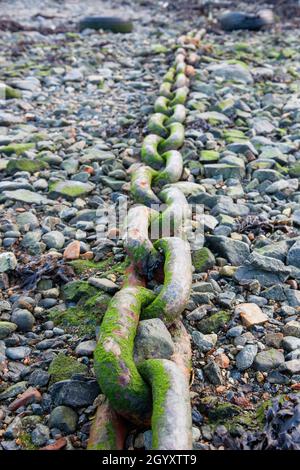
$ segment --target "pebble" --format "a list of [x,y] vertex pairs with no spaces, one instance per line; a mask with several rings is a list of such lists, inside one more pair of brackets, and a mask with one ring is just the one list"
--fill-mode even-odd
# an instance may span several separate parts
[[241,319],[243,323],[247,328],[251,328],[252,326],[257,325],[264,324],[267,320],[268,322],[268,316],[262,312],[261,308],[257,305],[253,303],[244,303],[238,305],[235,310],[235,314],[240,314]]
[[5,253],[0,253],[0,273],[4,273],[8,271],[13,270],[17,267],[17,260],[14,254],[10,252],[3,252]]
[[96,347],[96,341],[92,340],[87,340],[89,341],[85,341],[78,344],[75,351],[76,355],[80,357],[81,356],[86,356],[91,357],[93,354]]
[[238,370],[245,370],[251,367],[252,365],[258,350],[257,346],[255,345],[248,344],[237,354],[235,358],[236,360],[236,366]]
[[17,326],[19,330],[23,332],[27,332],[32,330],[35,323],[35,319],[31,312],[25,309],[16,309],[12,314],[11,319]]
[[283,365],[285,360],[284,356],[281,352],[276,349],[270,349],[268,350],[259,352],[256,356],[255,359],[254,364],[255,368],[259,371],[263,371],[263,372],[278,368],[279,366]]
[[78,420],[78,416],[76,412],[72,408],[65,406],[56,406],[51,413],[49,419],[49,426],[51,430],[53,428],[58,429],[64,433],[69,434],[75,432],[77,425]]
[[5,353],[8,358],[12,360],[22,360],[24,359],[31,354],[31,349],[28,347],[22,346],[18,346],[20,347],[7,347]]

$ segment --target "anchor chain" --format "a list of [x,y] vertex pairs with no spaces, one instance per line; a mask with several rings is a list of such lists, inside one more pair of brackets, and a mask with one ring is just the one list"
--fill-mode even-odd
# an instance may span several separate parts
[[[149,119],[147,128],[150,133],[143,140],[141,151],[142,163],[131,165],[131,196],[136,204],[130,208],[127,216],[124,246],[131,263],[122,288],[111,300],[102,322],[94,358],[95,373],[102,391],[107,399],[99,407],[92,427],[88,448],[102,450],[121,449],[125,438],[124,421],[143,427],[152,425],[152,449],[187,450],[192,448],[192,427],[189,383],[191,351],[188,335],[179,317],[188,303],[192,281],[192,271],[191,250],[187,238],[186,222],[191,216],[186,196],[194,191],[188,182],[179,182],[183,172],[183,160],[180,151],[185,139],[184,124],[187,112],[185,105],[189,91],[189,77],[193,72],[193,67],[187,63],[191,54],[191,64],[196,58],[187,46],[177,48],[174,64],[165,75],[154,105],[154,113]],[[160,318],[168,327],[175,343],[175,352],[170,359],[148,359],[136,364],[133,357],[134,341],[139,319]],[[163,275],[162,287],[157,295],[147,287],[148,282]],[[165,236],[167,227],[172,232]],[[158,272],[163,268],[163,273]]]

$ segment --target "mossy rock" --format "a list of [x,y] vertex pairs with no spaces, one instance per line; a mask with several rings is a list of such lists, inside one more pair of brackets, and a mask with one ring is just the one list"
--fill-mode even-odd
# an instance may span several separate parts
[[293,177],[300,177],[300,162],[295,163],[293,166],[290,167],[288,171],[289,171],[289,175]]
[[14,173],[18,171],[25,171],[31,173],[33,173],[41,171],[48,168],[49,167],[47,163],[41,161],[24,158],[20,158],[22,159],[11,159],[8,163],[7,167],[6,168],[7,172],[12,173]]
[[196,250],[192,252],[192,261],[195,268],[195,272],[198,273],[204,272],[211,268],[215,265],[215,258],[211,251],[208,248],[204,247],[202,249]]
[[50,383],[52,384],[60,381],[69,379],[75,374],[86,374],[88,370],[86,365],[78,362],[75,358],[68,356],[67,357],[64,353],[60,353],[53,359],[51,363],[48,371],[51,376]]
[[98,292],[97,288],[91,286],[88,282],[84,281],[74,281],[67,283],[63,288],[63,293],[65,300],[74,302],[78,302],[80,300],[82,301],[87,298],[90,298],[96,295]]
[[212,150],[202,150],[200,153],[200,162],[206,163],[209,162],[209,163],[218,161],[220,156],[219,152]]
[[49,314],[49,318],[54,321],[55,325],[60,325],[68,329],[75,329],[79,335],[90,334],[94,334],[97,326],[99,326],[111,300],[111,296],[105,293],[98,294],[88,298],[84,297],[78,301],[78,306],[70,307],[65,310],[52,309]]
[[242,143],[246,141],[248,141],[248,137],[241,131],[236,129],[230,129],[232,130],[228,130],[224,131],[223,136],[225,140],[228,144],[231,143]]
[[229,312],[225,311],[221,311],[219,312],[214,314],[207,318],[202,319],[198,324],[198,328],[201,332],[205,334],[216,333],[219,331],[230,321],[231,315]]
[[68,263],[73,267],[76,274],[83,274],[87,272],[93,272],[95,271],[107,274],[115,273],[118,274],[124,274],[126,269],[129,265],[129,261],[127,258],[125,261],[117,263],[114,262],[114,258],[115,257],[111,256],[100,262],[89,261],[91,260],[75,260]]
[[91,183],[85,183],[80,181],[72,180],[66,181],[59,181],[52,183],[49,187],[49,196],[53,198],[57,197],[62,196],[68,199],[75,199],[78,197],[84,196],[90,193],[95,187],[95,185]]
[[26,432],[27,431],[23,431],[18,435],[18,439],[20,447],[24,450],[38,450],[38,447],[33,444],[30,433]]
[[18,99],[22,97],[22,93],[19,90],[15,89],[14,88],[7,85],[5,85],[5,98],[8,99]]
[[34,148],[36,144],[32,143],[26,143],[24,144],[11,144],[4,146],[0,146],[0,153],[2,153],[6,155],[12,155],[14,154],[18,156],[23,154],[25,152]]
[[215,423],[226,423],[226,421],[232,418],[240,413],[240,408],[236,405],[229,403],[219,403],[219,404],[213,407],[208,410],[208,415],[209,419]]
[[[268,409],[272,406],[272,399],[270,399],[265,401],[258,406],[256,410],[256,419],[258,423],[261,427],[265,424],[266,418],[266,413]],[[276,398],[280,404],[283,404],[288,398],[288,396],[284,394],[280,395],[277,395]]]

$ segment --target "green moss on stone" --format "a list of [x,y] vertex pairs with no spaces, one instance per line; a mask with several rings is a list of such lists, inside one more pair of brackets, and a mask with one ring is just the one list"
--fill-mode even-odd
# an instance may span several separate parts
[[49,314],[49,318],[57,325],[60,325],[66,328],[75,329],[79,335],[94,334],[95,328],[101,324],[102,319],[111,299],[109,295],[105,293],[98,294],[91,297],[85,297],[81,299],[76,306],[67,308],[68,309],[62,311],[57,309],[52,309]]
[[230,313],[226,311],[221,311],[219,312],[214,314],[207,318],[202,319],[198,324],[198,328],[201,332],[205,334],[216,333],[222,329],[229,321],[231,317]]
[[246,141],[248,141],[248,137],[241,131],[236,129],[230,129],[232,130],[228,130],[224,131],[223,136],[227,143],[242,143]]
[[202,150],[200,153],[200,162],[215,162],[219,160],[219,152],[212,150]]
[[293,166],[292,165],[289,169],[289,175],[293,177],[300,177],[300,162],[295,163]]
[[18,436],[18,441],[19,439],[20,446],[22,449],[23,450],[36,450],[39,448],[33,444],[31,437],[29,433],[25,431],[22,431]]
[[92,261],[88,260],[75,260],[68,263],[74,268],[76,274],[81,274],[85,273],[89,271],[96,272],[100,272],[106,275],[111,274],[124,274],[126,269],[130,263],[129,259],[125,259],[123,262],[115,263],[115,260],[113,256],[109,256],[105,260],[97,262]]
[[2,153],[6,155],[14,155],[12,154],[20,155],[29,150],[34,148],[36,144],[32,143],[26,143],[24,144],[11,144],[4,146],[0,146],[0,153]]
[[19,171],[25,171],[30,173],[34,173],[40,171],[41,171],[49,167],[47,163],[41,161],[24,158],[20,158],[22,159],[11,159],[8,163],[6,169],[9,173],[13,173]]
[[240,408],[237,406],[233,404],[229,403],[220,403],[208,410],[208,415],[209,419],[215,423],[223,423],[234,416],[238,415],[240,412]]
[[69,379],[75,374],[86,374],[88,370],[86,365],[78,362],[75,358],[65,355],[64,353],[60,353],[53,359],[51,363],[48,371],[51,376],[50,384],[52,384],[60,381]]
[[71,301],[75,302],[81,299],[81,300],[92,297],[98,293],[98,289],[92,286],[86,281],[73,281],[68,283],[63,287],[63,293],[64,297],[67,301]]
[[213,267],[215,263],[215,259],[214,256],[208,248],[204,247],[200,249],[192,252],[192,261],[195,268],[195,271],[198,273],[204,272],[209,269]]
[[22,95],[20,91],[13,88],[7,85],[5,87],[5,98],[8,99],[18,99],[22,97]]

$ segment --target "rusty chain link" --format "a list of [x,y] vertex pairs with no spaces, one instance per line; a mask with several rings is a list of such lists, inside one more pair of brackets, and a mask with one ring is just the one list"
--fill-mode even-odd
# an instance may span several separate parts
[[[88,448],[102,450],[122,449],[125,437],[124,420],[142,427],[152,425],[152,449],[181,450],[192,448],[192,428],[189,381],[191,351],[187,333],[179,318],[188,303],[192,281],[191,249],[186,236],[185,222],[191,213],[184,193],[192,193],[193,189],[188,183],[179,181],[183,172],[183,159],[179,150],[184,142],[184,123],[187,112],[185,105],[189,91],[189,81],[188,48],[181,47],[177,50],[174,64],[165,75],[154,105],[154,113],[149,119],[147,128],[150,133],[144,138],[141,151],[142,163],[131,165],[131,194],[135,204],[128,212],[124,246],[131,263],[124,285],[111,301],[102,322],[94,358],[95,373],[102,391],[107,398],[99,407],[92,428]],[[148,359],[136,365],[133,357],[134,341],[139,319],[161,318],[169,328],[175,345],[175,352],[170,359]],[[154,278],[163,266],[163,285],[157,296],[146,285]],[[164,227],[171,227],[171,233],[166,238]]]

